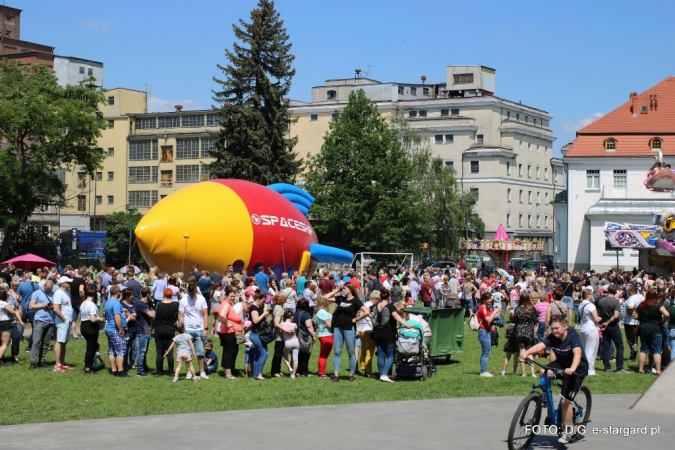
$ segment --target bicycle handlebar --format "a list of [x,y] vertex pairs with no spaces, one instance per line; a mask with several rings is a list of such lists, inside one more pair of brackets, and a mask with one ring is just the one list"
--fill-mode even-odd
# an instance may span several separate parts
[[530,365],[534,364],[545,370],[549,370],[553,372],[556,375],[562,375],[564,374],[564,370],[556,367],[552,367],[540,364],[534,360],[530,358],[527,358],[524,360],[519,361]]

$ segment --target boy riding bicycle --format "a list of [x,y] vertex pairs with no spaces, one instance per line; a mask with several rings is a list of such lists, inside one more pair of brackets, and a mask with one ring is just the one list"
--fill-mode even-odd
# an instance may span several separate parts
[[[556,369],[564,370],[561,393],[562,411],[562,421],[564,430],[559,439],[559,443],[566,444],[571,441],[573,433],[573,407],[572,403],[582,385],[585,378],[588,374],[589,364],[584,353],[581,339],[578,333],[573,329],[568,329],[566,317],[557,316],[551,319],[551,333],[540,342],[522,353],[521,358],[525,360],[531,355],[537,354],[548,347],[552,349],[550,358],[551,362],[548,366]],[[549,371],[548,376],[554,376],[553,372]]]

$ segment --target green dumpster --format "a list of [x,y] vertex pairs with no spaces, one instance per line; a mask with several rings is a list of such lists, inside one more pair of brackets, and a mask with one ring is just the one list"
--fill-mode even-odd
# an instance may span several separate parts
[[429,346],[430,356],[434,358],[446,357],[446,361],[450,359],[450,355],[463,352],[464,336],[464,309],[460,306],[447,308],[431,308],[421,307],[407,308],[405,312],[422,315],[429,324],[432,334]]

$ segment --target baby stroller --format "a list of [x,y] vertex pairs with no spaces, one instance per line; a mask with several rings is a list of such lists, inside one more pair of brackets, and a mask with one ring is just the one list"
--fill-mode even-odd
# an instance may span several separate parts
[[399,378],[420,378],[424,381],[436,371],[432,360],[424,343],[424,329],[420,323],[409,319],[407,322],[412,328],[399,327],[396,348],[395,360],[391,370],[391,376],[392,380]]

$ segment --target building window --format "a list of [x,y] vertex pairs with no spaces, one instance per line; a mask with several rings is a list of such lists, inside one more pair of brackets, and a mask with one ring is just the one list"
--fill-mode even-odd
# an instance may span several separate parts
[[148,118],[137,118],[135,122],[137,131],[138,130],[143,129],[155,129],[156,127],[156,117],[152,117]]
[[398,95],[404,95],[405,91],[403,86],[398,86]]
[[453,77],[454,84],[466,84],[473,83],[473,74],[455,74]]
[[609,252],[610,251],[614,251],[615,249],[608,240],[604,240],[605,246],[605,251]]
[[211,137],[202,137],[201,140],[201,157],[203,158],[207,158],[211,157],[211,156],[210,152],[214,150],[215,150],[215,139]]
[[309,119],[310,117],[310,121],[318,121],[318,114],[310,114]]
[[107,204],[111,205],[112,204],[114,203],[114,196],[109,195],[108,197],[107,195]]
[[114,96],[109,96],[108,99],[108,105],[114,105],[115,103],[115,101]]
[[540,167],[538,166],[536,166],[536,178],[539,179],[540,179]]
[[511,111],[507,111],[507,119],[510,119],[511,117]]
[[85,211],[86,211],[86,195],[79,195],[77,196],[78,204],[78,211],[82,212]]
[[427,110],[420,110],[419,113],[419,117],[427,117]]
[[65,184],[65,169],[61,168],[55,170],[55,174],[58,179],[61,183],[61,184]]
[[470,171],[472,174],[476,174],[479,173],[479,161],[471,161],[470,164]]
[[186,115],[182,116],[182,127],[204,127],[204,117],[203,113],[198,115]]
[[450,160],[445,160],[444,162],[444,166],[445,168],[449,168],[454,169],[454,161]]
[[548,228],[549,226],[549,216],[545,215],[547,216],[544,216],[544,224],[545,228]]
[[531,178],[532,174],[531,173],[531,164],[528,164],[527,169],[527,174],[528,178]]
[[549,172],[548,174],[548,170],[547,166],[544,170],[544,179],[547,180],[548,180]]
[[409,113],[409,117],[417,117],[417,111],[415,110],[410,110]]
[[598,169],[590,169],[586,171],[586,177],[587,181],[586,185],[586,189],[591,190],[598,190],[600,187],[600,173]]
[[516,115],[516,120],[519,121],[520,121],[520,115],[518,112]]
[[621,190],[625,190],[627,187],[627,171],[624,169],[620,170],[613,170],[613,185],[614,189]]
[[171,170],[162,170],[160,174],[161,186],[164,187],[172,187],[173,183],[173,171]]
[[79,69],[79,74],[85,74],[85,68],[82,66],[80,66]]
[[478,135],[476,135],[476,145],[483,145],[484,141],[484,135],[480,134]]
[[523,146],[523,142],[521,139],[519,142],[519,150],[522,151]]
[[129,142],[129,160],[158,160],[158,140],[153,140],[147,139],[145,140],[133,140]]
[[429,94],[429,88],[425,88],[427,87],[423,88],[423,94],[424,96],[428,96]]
[[443,135],[442,134],[438,134],[434,136],[434,143],[438,145],[442,144],[444,143],[443,139]]
[[176,168],[176,182],[195,182],[199,181],[200,169],[200,165],[177,165]]
[[334,100],[337,98],[336,91],[334,90],[330,90],[328,91],[327,92],[327,100]]
[[451,115],[459,115],[460,113],[460,109],[458,108],[452,108],[451,111]]
[[86,178],[86,172],[78,172],[78,188],[85,188],[87,183]]
[[511,202],[511,196],[512,190],[511,188],[507,188],[507,202]]
[[529,117],[527,116],[525,116],[525,123],[529,123]]
[[101,205],[102,203],[102,196],[96,196],[95,199],[95,201],[97,205]]
[[444,136],[445,140],[444,144],[453,144],[454,142],[454,135],[452,134],[445,134]]
[[160,116],[158,119],[158,128],[175,128],[180,127],[180,116],[175,115],[177,116]]
[[523,202],[523,195],[524,191],[523,190],[519,190],[519,203],[522,204]]
[[506,215],[506,223],[507,227],[511,227],[511,215],[512,214],[508,213]]
[[554,169],[554,180],[553,178],[554,183],[557,182],[558,174],[558,169]]
[[528,214],[527,219],[527,224],[528,228],[531,228],[532,226],[532,215],[530,214]]
[[440,111],[440,115],[443,116],[449,116],[449,109],[441,109]]
[[12,23],[13,19],[13,16],[7,15],[6,18],[6,22],[8,23]]
[[507,175],[511,175],[511,162],[507,161],[506,164],[506,173]]
[[522,163],[520,164],[518,164],[518,172],[520,177],[522,177],[523,167]]
[[416,96],[417,94],[417,88],[413,87],[410,88],[410,93],[412,96]]
[[532,191],[528,191],[528,204],[532,204]]
[[199,144],[199,138],[176,138],[176,159],[195,159],[200,157]]
[[115,148],[111,147],[109,148],[108,149],[108,157],[113,157],[114,155],[114,149]]
[[129,167],[129,183],[157,183],[158,179],[158,173],[157,166],[142,166],[140,167]]
[[219,114],[215,113],[211,113],[213,114],[207,114],[206,117],[206,126],[220,126],[221,121],[220,120]]
[[128,196],[128,202],[129,206],[134,207],[149,207],[154,205],[158,200],[158,191],[155,190],[151,191],[129,191]]
[[96,172],[95,179],[97,181],[102,181],[102,172]]
[[445,144],[452,144],[454,141],[454,135],[452,134],[436,134],[438,135],[434,135],[434,143],[438,145]]
[[535,118],[533,118],[533,123],[536,127],[537,123],[537,119]]
[[93,70],[94,69],[90,68],[88,70],[88,76],[93,76]]
[[108,128],[114,128],[114,120],[108,120]]
[[653,149],[662,149],[662,140],[659,138],[653,138],[650,142],[650,148]]
[[615,151],[616,149],[616,140],[612,138],[605,140],[604,145],[606,151]]
[[545,194],[545,204],[548,205],[549,205],[549,194],[547,191]]
[[476,204],[479,200],[479,188],[472,187],[470,190],[472,200],[472,204]]
[[200,181],[206,181],[210,179],[209,169],[207,165],[201,165],[200,168]]
[[331,113],[331,120],[335,120],[338,119],[339,116],[339,112],[336,111]]
[[528,151],[531,151],[531,142],[528,142],[528,146],[526,147],[528,147]]
[[540,215],[538,213],[536,216],[536,227],[539,228],[541,227],[540,219]]
[[536,197],[536,201],[537,205],[540,205],[541,203],[541,193],[538,191],[537,190]]
[[537,153],[540,153],[540,146],[538,143],[536,149],[537,147]]
[[544,151],[545,154],[547,154],[548,150],[548,148],[549,147],[545,146]]
[[161,146],[161,162],[171,162],[174,160],[173,155],[173,146]]
[[519,214],[519,227],[523,228],[523,214],[521,214],[523,213]]
[[114,172],[110,171],[108,172],[107,173],[107,180],[109,181],[113,181],[114,179]]

